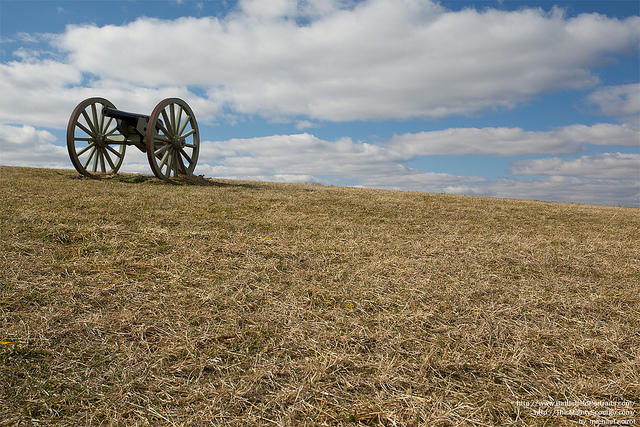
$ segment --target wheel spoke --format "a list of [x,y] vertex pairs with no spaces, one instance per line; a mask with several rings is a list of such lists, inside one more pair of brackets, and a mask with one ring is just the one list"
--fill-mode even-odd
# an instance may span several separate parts
[[158,128],[163,131],[165,135],[170,135],[169,133],[162,123],[158,120],[157,123]]
[[[91,135],[93,135],[97,134],[96,129],[95,131],[94,125],[91,121],[86,111],[82,111],[82,113],[81,113],[90,129],[91,129],[91,132],[87,132]],[[78,125],[80,126],[81,124],[78,120]],[[86,128],[82,129],[86,131]]]
[[169,151],[166,151],[161,160],[161,163],[159,165],[159,169],[163,169],[161,168],[167,163],[168,159]]
[[159,135],[157,135],[154,137],[154,141],[157,142],[161,142],[162,144],[166,144],[170,143],[169,139]]
[[93,157],[96,151],[96,147],[94,145],[88,157],[83,166],[83,169],[87,170],[88,165]]
[[[103,154],[112,170],[115,170],[116,168],[112,160],[109,155],[107,150],[104,150]],[[108,149],[108,146],[107,147]]]
[[115,128],[108,132],[106,132],[111,124],[113,120],[113,117],[109,117],[109,119],[104,127],[105,135],[106,136],[110,135],[111,134],[116,130],[117,130],[117,126],[113,127]]
[[110,151],[119,158],[122,158],[122,154],[119,152],[115,150],[111,147],[107,145],[105,148]]
[[176,124],[175,119],[176,121],[174,105],[173,103],[169,105],[170,110],[171,128],[174,133],[174,135],[177,130],[176,128]]
[[168,157],[166,174],[169,178],[170,177],[172,168],[173,160],[173,154],[168,151],[167,153],[170,155]]
[[180,152],[182,155],[189,163],[191,165],[193,162],[190,156],[189,156],[181,147]]
[[179,172],[179,160],[180,158],[177,152],[178,151],[174,151],[173,156],[174,157],[173,159],[174,177],[177,177]]
[[185,144],[185,147],[187,147],[195,149],[195,144]]
[[182,158],[180,155],[180,153],[178,153],[178,161],[180,172],[186,175],[187,173],[187,168],[184,163]]
[[104,127],[105,121],[105,117],[101,109],[100,114],[100,132],[102,133],[107,129],[105,128]]
[[100,162],[100,166],[102,173],[104,173],[106,172],[104,156],[104,151],[102,148],[100,151],[100,158],[99,156]]
[[[161,112],[162,115],[168,128],[171,128],[171,122],[167,116],[167,115],[164,109]],[[169,136],[173,135],[173,133],[170,133],[164,129],[166,134]]]
[[180,136],[185,129],[187,125],[188,124],[189,124],[191,117],[185,114],[185,120],[182,124],[178,132],[178,136],[179,134]]
[[83,138],[85,137],[73,137],[74,141],[93,141],[94,139],[93,137]]
[[93,132],[88,129],[82,124],[78,121],[76,121],[76,125],[81,129],[88,135],[93,136],[95,136],[94,132]]
[[96,150],[96,154],[94,157],[93,163],[92,167],[94,173],[95,172],[97,171],[98,162],[99,152],[97,148]]
[[76,154],[77,157],[79,157],[87,151],[95,146],[95,145],[96,144],[92,143],[85,147],[78,152]]
[[195,133],[195,129],[192,129],[184,135],[180,135],[180,138],[186,138],[190,136]]
[[96,133],[100,133],[100,131],[98,128],[98,120],[97,113],[95,105],[95,103],[92,103],[91,106],[93,121],[93,126],[94,130]]
[[165,145],[160,148],[154,151],[154,154],[157,156],[161,154],[165,151],[170,147],[169,145]]
[[178,114],[177,116],[175,125],[176,133],[179,135],[178,129],[181,125],[181,118],[183,110],[183,109],[182,105],[179,105]]

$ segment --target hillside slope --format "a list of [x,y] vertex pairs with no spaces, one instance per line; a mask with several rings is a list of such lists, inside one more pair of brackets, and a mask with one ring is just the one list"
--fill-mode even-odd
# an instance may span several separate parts
[[[544,400],[635,401],[635,408],[604,419],[628,419],[640,401],[640,210],[636,209],[329,187],[208,180],[172,186],[150,178],[120,177],[98,180],[82,178],[72,171],[0,167],[0,425],[34,421],[74,425],[107,423],[284,424],[350,424],[500,425],[561,424],[597,416],[536,412]],[[592,404],[578,409],[609,409]]]

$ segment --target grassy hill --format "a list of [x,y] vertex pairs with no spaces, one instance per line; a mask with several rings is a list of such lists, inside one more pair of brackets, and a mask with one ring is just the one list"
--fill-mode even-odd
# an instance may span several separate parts
[[[0,167],[0,423],[121,424],[259,424],[484,425],[577,424],[578,420],[631,418],[640,414],[640,209],[315,186],[204,180],[169,185],[148,177],[121,176],[98,180],[82,178],[73,171]],[[605,417],[559,414],[558,409],[609,410],[593,403],[580,407],[542,406],[555,400],[636,402],[626,414]]]

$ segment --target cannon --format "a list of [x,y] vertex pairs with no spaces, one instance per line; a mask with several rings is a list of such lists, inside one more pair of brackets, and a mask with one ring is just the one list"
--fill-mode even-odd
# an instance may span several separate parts
[[200,142],[197,122],[193,112],[186,102],[178,98],[168,98],[159,102],[153,110],[150,116],[118,110],[111,102],[103,98],[93,97],[80,102],[73,111],[69,120],[67,130],[67,147],[72,164],[79,173],[86,176],[94,176],[117,173],[123,162],[126,146],[132,145],[146,153],[151,168],[155,176],[164,180],[169,180],[179,174],[191,175],[197,163]]

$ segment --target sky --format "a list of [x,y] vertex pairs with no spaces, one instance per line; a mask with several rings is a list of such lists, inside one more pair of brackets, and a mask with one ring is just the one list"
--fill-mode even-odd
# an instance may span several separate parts
[[[0,0],[0,165],[29,166],[73,169],[66,150],[65,130],[71,112],[81,100],[94,96],[105,97],[123,110],[147,114],[165,97],[181,97],[193,108],[200,130],[201,149],[195,174],[219,178],[318,184],[640,207],[640,2],[636,0],[582,1],[276,0],[141,0],[78,1],[46,0]],[[152,173],[144,154],[129,146],[121,172]]]

